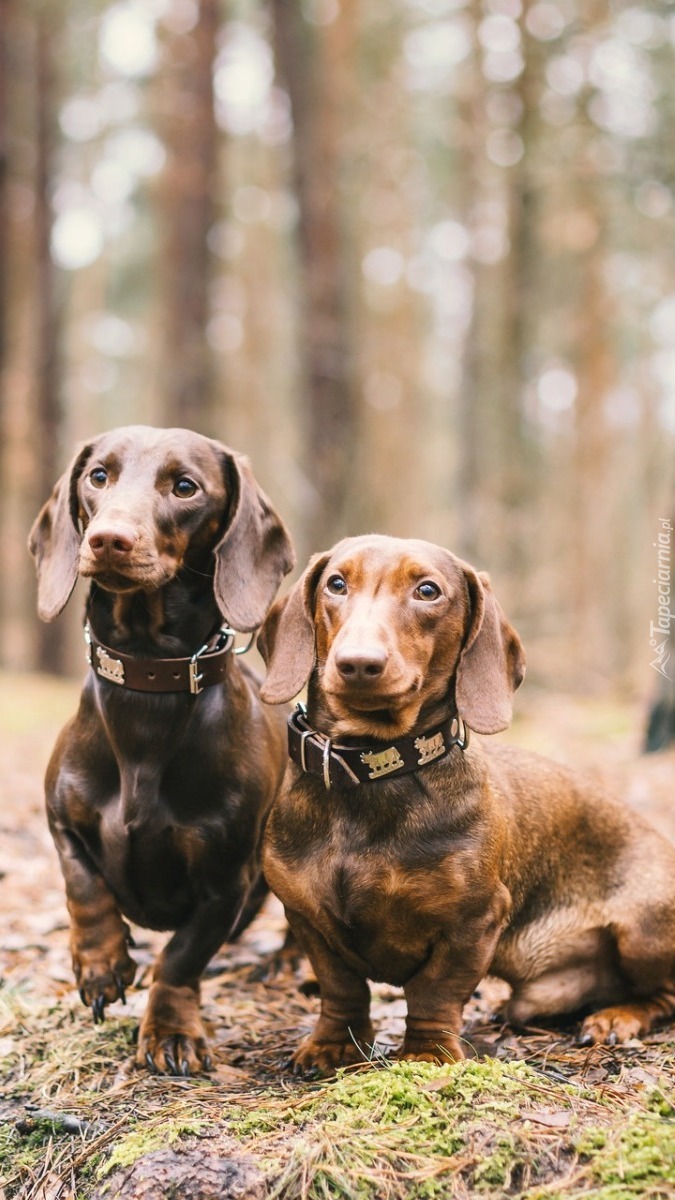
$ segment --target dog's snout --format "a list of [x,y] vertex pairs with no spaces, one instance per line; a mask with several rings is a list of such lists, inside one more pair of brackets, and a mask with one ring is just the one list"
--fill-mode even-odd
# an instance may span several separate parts
[[88,537],[88,546],[96,558],[102,558],[107,556],[118,557],[123,557],[131,553],[136,543],[136,533],[132,526],[120,523],[98,528],[90,533]]
[[356,683],[363,683],[377,678],[383,674],[387,661],[387,651],[382,647],[374,646],[363,648],[354,648],[346,646],[337,651],[335,657],[335,664],[344,681]]

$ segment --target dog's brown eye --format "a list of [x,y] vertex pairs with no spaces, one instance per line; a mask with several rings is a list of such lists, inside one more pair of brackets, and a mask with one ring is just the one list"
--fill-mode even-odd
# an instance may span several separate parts
[[347,586],[346,582],[342,576],[336,574],[329,578],[326,584],[326,590],[333,595],[344,595],[347,590]]
[[197,492],[197,486],[195,482],[187,477],[182,477],[176,480],[173,489],[173,494],[180,498],[190,498]]
[[416,587],[415,596],[419,599],[426,601],[432,601],[438,598],[441,593],[437,585],[429,581],[424,581]]
[[98,467],[92,470],[89,476],[90,481],[94,487],[99,488],[104,487],[108,479],[108,472],[103,468]]

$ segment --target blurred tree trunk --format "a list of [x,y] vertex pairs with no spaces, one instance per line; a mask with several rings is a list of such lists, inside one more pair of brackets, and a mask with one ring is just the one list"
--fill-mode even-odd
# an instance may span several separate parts
[[[655,752],[675,744],[675,673],[672,678],[661,677],[657,694],[650,707],[645,734],[645,741],[644,748],[647,753]],[[675,656],[671,656],[670,670],[673,671],[672,661]]]
[[[35,178],[35,221],[36,293],[34,302],[36,339],[35,372],[36,413],[35,430],[39,486],[37,490],[41,502],[50,494],[61,468],[59,452],[62,411],[61,398],[60,319],[56,269],[51,256],[50,243],[53,224],[51,198],[56,142],[57,89],[54,65],[59,56],[59,16],[47,5],[40,5],[35,13],[35,83],[36,105]],[[39,624],[38,634],[37,665],[44,671],[63,673],[66,663],[66,642],[60,626]]]
[[353,4],[342,4],[332,22],[322,26],[310,25],[298,0],[273,0],[277,61],[280,76],[289,93],[293,122],[294,182],[299,211],[298,226],[302,315],[300,341],[304,380],[304,403],[300,412],[305,472],[309,488],[309,508],[305,521],[306,548],[317,551],[344,534],[349,509],[357,431],[357,411],[353,378],[354,356],[348,318],[347,257],[340,197],[343,153],[341,116],[353,58]]
[[[8,177],[10,173],[10,150],[8,142],[7,87],[8,49],[10,42],[10,0],[0,0],[0,484],[5,495],[8,490],[7,451],[7,338],[8,306],[10,299],[7,283],[7,249],[10,244],[7,196]],[[6,560],[6,536],[7,516],[5,505],[0,514],[0,544],[2,548],[1,571],[9,570]],[[5,623],[8,607],[6,588],[2,588],[0,595],[0,631]]]
[[[342,110],[349,118],[349,153],[354,163],[344,201],[348,211],[359,215],[350,232],[352,262],[350,304],[358,330],[363,332],[355,349],[355,379],[361,399],[358,434],[352,477],[358,481],[346,523],[353,532],[370,528],[404,537],[420,535],[420,514],[431,516],[438,502],[434,476],[438,452],[444,477],[448,464],[432,428],[433,413],[423,363],[428,301],[406,281],[404,270],[416,216],[420,169],[414,150],[414,135],[408,93],[401,85],[400,64],[401,47],[408,28],[407,16],[395,5],[370,14],[362,8],[355,33],[361,77],[368,80],[368,87],[352,86],[347,106],[343,95]],[[358,288],[361,264],[377,246],[400,254],[400,275],[384,284],[368,277]],[[420,444],[420,457],[411,454],[411,446]]]
[[[459,412],[460,451],[458,464],[459,532],[460,551],[469,558],[489,564],[523,607],[523,590],[532,542],[533,500],[536,488],[536,449],[526,422],[523,400],[526,355],[529,345],[536,214],[530,165],[536,137],[538,89],[536,46],[525,30],[526,7],[519,21],[526,65],[516,82],[500,93],[493,89],[493,99],[520,111],[509,123],[496,125],[486,110],[486,90],[477,31],[485,13],[481,2],[475,0],[471,8],[473,48],[460,98],[465,220],[479,244],[486,211],[503,205],[505,246],[501,256],[474,263],[473,315],[467,339]],[[503,163],[491,162],[485,150],[490,134],[502,137]],[[522,153],[517,157],[518,137],[522,143]]]
[[8,219],[7,190],[9,163],[7,115],[8,23],[10,0],[0,0],[0,429],[4,428],[3,418],[5,405],[4,390],[4,371],[6,363],[6,339],[8,294],[7,279]]
[[525,584],[537,530],[537,457],[534,439],[526,419],[524,400],[527,355],[530,345],[534,294],[533,269],[536,258],[536,197],[531,164],[535,157],[540,94],[538,53],[541,45],[525,31],[529,4],[526,0],[519,22],[525,65],[513,88],[513,97],[520,105],[520,114],[512,133],[515,148],[519,136],[522,144],[522,156],[511,166],[503,167],[507,192],[506,203],[508,248],[500,267],[501,284],[497,374],[495,382],[495,430],[498,435],[497,485],[503,517],[497,545],[493,549],[497,566],[509,575],[513,600],[505,599],[506,603],[518,602],[521,616],[527,600]]
[[[484,549],[484,506],[483,483],[487,476],[484,430],[487,425],[485,366],[484,350],[489,290],[485,278],[489,269],[474,260],[472,310],[471,319],[465,342],[461,383],[459,389],[457,416],[458,450],[453,501],[457,514],[457,552],[469,561],[485,564]],[[458,91],[458,126],[460,133],[458,156],[459,191],[464,224],[473,232],[480,199],[483,193],[487,166],[484,148],[487,131],[487,119],[477,29],[483,13],[482,0],[473,0],[467,15],[471,21],[472,37],[471,55],[460,75]]]
[[163,229],[164,252],[162,258],[164,318],[163,339],[162,402],[166,424],[189,427],[209,436],[216,428],[213,363],[206,332],[209,315],[209,290],[212,263],[207,237],[213,221],[219,136],[214,113],[213,71],[218,27],[218,0],[199,0],[197,24],[189,34],[167,34],[164,51],[162,132],[168,155],[160,196],[160,218]]
[[582,267],[583,275],[579,303],[575,450],[573,503],[575,543],[574,551],[573,592],[577,631],[590,658],[585,664],[601,670],[606,657],[602,648],[607,639],[603,633],[612,615],[606,605],[603,611],[602,597],[605,587],[607,558],[605,493],[607,461],[610,445],[605,418],[606,399],[614,379],[614,363],[610,333],[610,302],[606,284],[603,230],[606,220],[593,181],[589,181],[582,202],[582,210],[595,225],[597,235],[584,257]]
[[[587,113],[579,123],[578,175],[575,188],[578,219],[588,230],[586,245],[579,257],[579,288],[575,334],[577,390],[575,416],[572,500],[573,536],[568,574],[572,585],[571,606],[575,620],[575,633],[583,649],[582,678],[602,677],[607,673],[611,642],[609,634],[617,604],[607,593],[607,581],[615,548],[608,545],[607,526],[612,504],[607,474],[612,445],[606,419],[607,398],[617,376],[612,332],[613,304],[607,284],[608,233],[610,226],[607,191],[602,171],[597,166],[597,131]],[[590,0],[583,10],[585,30],[590,39],[606,26],[605,0]]]

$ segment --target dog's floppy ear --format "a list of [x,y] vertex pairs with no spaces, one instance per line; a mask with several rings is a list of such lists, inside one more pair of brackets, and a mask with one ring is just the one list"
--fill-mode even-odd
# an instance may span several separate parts
[[41,509],[30,531],[28,547],[35,560],[38,582],[38,614],[43,621],[50,622],[63,610],[74,588],[78,571],[78,559],[81,536],[78,526],[78,509],[77,486],[85,464],[93,449],[93,442],[80,448],[68,469],[57,482],[49,499]]
[[472,620],[456,672],[456,701],[458,713],[475,732],[483,734],[496,733],[508,727],[512,716],[512,696],[525,676],[525,656],[519,637],[506,619],[492,591],[488,575],[465,567],[465,575],[472,607]]
[[275,704],[289,701],[297,695],[308,680],[314,666],[316,654],[313,603],[318,579],[330,556],[326,553],[313,557],[305,571],[288,594],[274,604],[262,628],[257,645],[268,669],[260,694],[264,701]]
[[294,566],[295,556],[289,534],[268,498],[256,482],[246,460],[221,446],[227,479],[232,493],[231,518],[221,540],[215,548],[214,594],[222,615],[233,628],[241,632],[251,632],[262,624],[282,579]]

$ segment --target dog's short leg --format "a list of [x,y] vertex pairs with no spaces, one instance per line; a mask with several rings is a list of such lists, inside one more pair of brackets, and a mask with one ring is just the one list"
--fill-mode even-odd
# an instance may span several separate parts
[[408,1008],[405,1037],[400,1057],[407,1060],[443,1062],[465,1058],[460,1038],[463,1009],[480,981],[489,970],[496,945],[510,907],[510,896],[504,885],[497,885],[484,913],[460,928],[449,930],[446,936],[436,942],[422,968],[405,983],[404,990]]
[[54,835],[66,886],[67,904],[71,920],[70,941],[73,967],[83,1004],[91,1007],[95,1023],[103,1021],[105,1005],[118,999],[125,1000],[125,988],[133,982],[137,966],[128,953],[130,933],[119,912],[115,899],[102,878],[95,870],[77,844],[67,833],[57,830]]
[[464,969],[458,974],[453,967],[454,959],[449,959],[447,947],[437,946],[424,967],[405,984],[404,991],[408,1008],[405,1038],[399,1057],[405,1060],[436,1062],[461,1059],[465,1057],[459,1036],[462,1024],[463,1008],[485,972],[477,970],[468,974]]
[[150,989],[147,1008],[140,1027],[136,1063],[158,1073],[189,1076],[202,1070],[209,1071],[211,1067],[207,1034],[201,1017],[199,985],[177,985],[166,983],[156,977],[157,969]]
[[229,898],[208,901],[197,907],[188,922],[175,933],[156,962],[146,1010],[140,1028],[136,1060],[138,1066],[144,1066],[159,1073],[189,1075],[212,1068],[207,1036],[200,1012],[200,978],[209,961],[231,934],[238,921],[241,897],[245,893],[246,883],[236,877]]
[[373,1052],[374,1036],[369,1014],[370,994],[368,984],[363,976],[354,972],[330,948],[319,933],[299,915],[287,910],[286,914],[291,928],[309,957],[319,983],[321,1002],[320,1017],[314,1030],[300,1045],[291,1057],[292,1070],[297,1074],[330,1074],[339,1066],[368,1061]]

